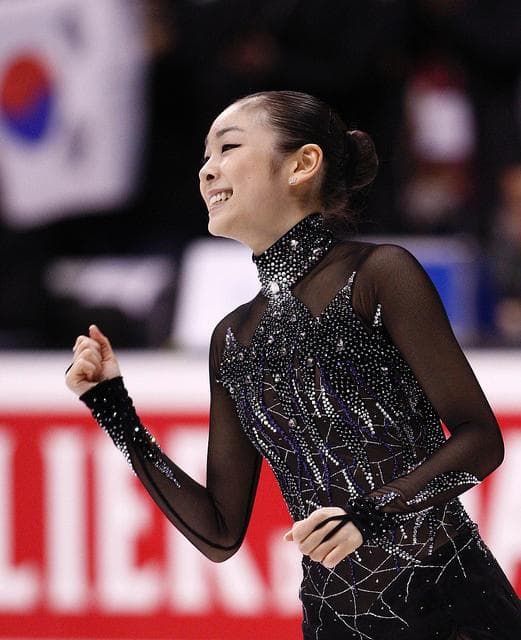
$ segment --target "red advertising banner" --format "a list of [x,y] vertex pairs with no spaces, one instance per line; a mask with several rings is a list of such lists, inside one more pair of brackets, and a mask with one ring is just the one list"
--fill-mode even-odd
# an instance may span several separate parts
[[[300,605],[298,599],[301,562],[294,546],[281,538],[291,522],[269,469],[264,469],[250,528],[243,547],[234,557],[222,564],[213,564],[188,543],[162,515],[106,435],[99,430],[88,414],[37,412],[18,411],[0,413],[0,638],[147,638],[176,640],[273,639],[297,640],[300,636]],[[521,465],[521,412],[499,414],[506,445],[505,462],[486,481],[465,495],[465,504],[480,525],[481,533],[520,593],[521,587],[521,492],[517,490]],[[169,455],[190,474],[204,482],[207,434],[207,414],[199,412],[155,411],[141,416]]]

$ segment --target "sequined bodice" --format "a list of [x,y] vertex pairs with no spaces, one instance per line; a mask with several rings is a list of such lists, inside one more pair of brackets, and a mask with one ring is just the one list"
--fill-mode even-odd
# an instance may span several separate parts
[[367,329],[353,311],[349,300],[355,273],[338,293],[320,316],[314,317],[302,302],[288,290],[272,296],[250,346],[241,345],[229,328],[221,368],[221,380],[235,400],[243,428],[277,475],[290,511],[295,520],[301,519],[320,506],[347,505],[350,498],[366,493],[412,470],[445,441],[439,420],[408,367],[382,330],[379,308],[375,316],[372,331]]
[[[274,470],[293,518],[302,519],[319,506],[347,505],[350,499],[367,493],[413,470],[445,442],[439,418],[408,365],[383,329],[380,304],[376,307],[371,327],[366,326],[353,309],[350,298],[357,271],[350,274],[346,282],[316,317],[294,293],[291,288],[316,266],[335,242],[319,215],[312,215],[302,221],[258,258],[254,256],[267,305],[248,345],[239,343],[231,327],[227,329],[219,376],[235,402],[243,429]],[[402,516],[410,520],[410,513]]]
[[[244,432],[273,469],[293,520],[304,519],[317,508],[336,505],[348,509],[352,501],[412,472],[444,444],[445,437],[437,414],[408,365],[383,328],[381,305],[377,306],[369,328],[354,311],[351,298],[356,278],[356,270],[316,317],[292,291],[292,287],[317,265],[334,243],[330,235],[322,229],[320,216],[305,220],[257,261],[266,307],[248,345],[240,343],[231,327],[227,328],[219,375],[220,381],[233,397]],[[446,504],[394,514],[394,532],[369,541],[328,576],[329,589],[320,594],[340,616],[343,611],[374,612],[392,566],[394,581],[463,530],[477,536],[474,527],[457,498]],[[410,508],[449,486],[477,483],[475,475],[462,471],[438,475],[407,502]],[[317,585],[323,585],[323,567],[305,558],[302,598],[311,605],[318,596]],[[355,634],[356,622],[346,624]],[[360,578],[366,587],[360,590]]]

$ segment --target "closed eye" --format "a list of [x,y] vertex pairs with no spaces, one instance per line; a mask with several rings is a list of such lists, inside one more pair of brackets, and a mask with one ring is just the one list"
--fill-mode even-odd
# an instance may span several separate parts
[[229,150],[241,146],[238,144],[224,144],[221,149],[222,152],[228,151]]
[[[221,148],[221,153],[223,153],[237,147],[242,146],[238,144],[223,144]],[[206,155],[202,157],[201,162],[201,166],[203,166],[208,162],[209,158],[210,157]]]

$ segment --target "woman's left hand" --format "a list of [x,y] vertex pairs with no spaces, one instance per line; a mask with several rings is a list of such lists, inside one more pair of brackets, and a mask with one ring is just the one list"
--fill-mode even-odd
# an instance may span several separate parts
[[313,560],[321,563],[327,568],[332,568],[347,556],[355,551],[364,542],[361,533],[352,522],[348,522],[339,528],[333,536],[326,541],[322,542],[327,535],[340,524],[338,520],[334,520],[316,529],[321,523],[333,516],[339,516],[346,515],[346,511],[338,507],[324,507],[316,510],[310,516],[303,520],[295,522],[291,530],[284,535],[284,540],[296,542],[302,554],[307,555]]

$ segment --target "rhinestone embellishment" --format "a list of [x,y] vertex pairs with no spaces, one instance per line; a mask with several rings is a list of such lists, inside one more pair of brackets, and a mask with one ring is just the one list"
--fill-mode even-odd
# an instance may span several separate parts
[[257,267],[263,293],[269,298],[277,295],[289,289],[326,255],[334,242],[333,234],[325,225],[321,214],[316,213],[305,217],[276,242],[264,252],[258,256],[252,255],[252,259]]

